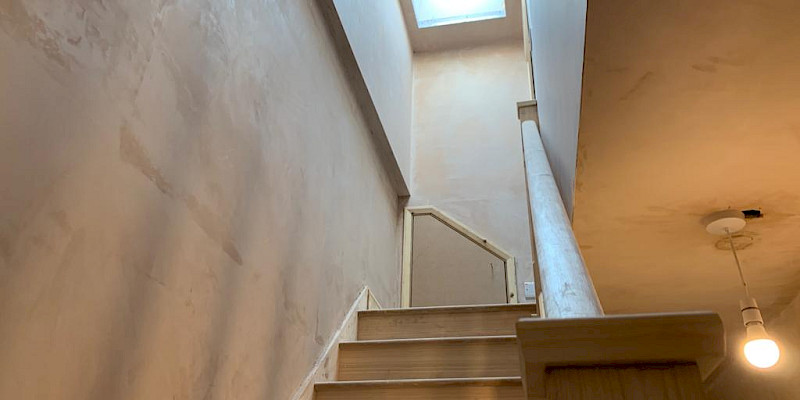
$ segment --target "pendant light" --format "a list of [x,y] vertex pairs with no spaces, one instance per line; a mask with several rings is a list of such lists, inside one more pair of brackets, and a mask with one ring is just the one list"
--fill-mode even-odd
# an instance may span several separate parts
[[734,210],[726,210],[711,214],[705,218],[706,230],[712,234],[726,236],[729,242],[739,275],[746,297],[740,301],[740,308],[747,336],[743,351],[748,362],[754,366],[761,369],[773,367],[780,360],[780,350],[776,342],[770,338],[765,329],[764,322],[756,301],[750,294],[735,247],[732,234],[743,229],[746,224],[743,212]]

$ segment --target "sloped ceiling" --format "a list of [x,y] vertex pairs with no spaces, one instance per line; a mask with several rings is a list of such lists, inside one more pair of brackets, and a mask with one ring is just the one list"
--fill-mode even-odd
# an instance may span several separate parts
[[800,290],[800,31],[798,25],[800,2],[793,0],[749,0],[663,1],[609,0],[589,1],[574,217],[574,228],[604,307],[608,313],[649,312],[710,309],[721,313],[729,329],[739,329],[738,300],[743,296],[731,252],[716,248],[719,238],[707,235],[701,222],[702,216],[719,209],[760,209],[765,216],[750,221],[738,243],[747,247],[739,252],[753,292],[769,319],[783,308]]

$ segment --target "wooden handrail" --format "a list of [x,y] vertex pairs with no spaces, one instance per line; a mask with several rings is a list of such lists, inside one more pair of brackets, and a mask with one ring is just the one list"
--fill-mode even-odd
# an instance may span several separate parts
[[532,225],[539,276],[544,303],[541,307],[545,318],[594,317],[603,315],[603,311],[583,259],[555,181],[535,120],[537,115],[535,102],[526,102],[518,104],[518,114],[521,120],[521,129],[530,218]]

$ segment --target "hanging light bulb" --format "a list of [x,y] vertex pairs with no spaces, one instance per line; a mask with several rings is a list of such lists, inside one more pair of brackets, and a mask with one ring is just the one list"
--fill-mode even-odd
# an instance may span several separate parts
[[780,360],[780,350],[777,344],[773,339],[765,338],[761,339],[750,340],[745,344],[744,349],[745,356],[749,363],[758,368],[764,369],[773,367]]
[[745,357],[749,363],[758,368],[765,369],[773,366],[780,360],[780,350],[776,342],[769,337],[764,327],[762,316],[754,298],[749,298],[746,300],[741,301],[741,311],[747,335],[744,351]]
[[746,224],[743,213],[735,210],[726,210],[709,215],[705,220],[708,233],[727,236],[733,256],[735,260],[741,282],[747,298],[739,303],[746,332],[746,342],[743,349],[745,357],[750,364],[758,368],[765,369],[775,366],[780,358],[780,349],[776,342],[767,335],[762,316],[755,299],[751,297],[733,241],[732,233],[741,230]]

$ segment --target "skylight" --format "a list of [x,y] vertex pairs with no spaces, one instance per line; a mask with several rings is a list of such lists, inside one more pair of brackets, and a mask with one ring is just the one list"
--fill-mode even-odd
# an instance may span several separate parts
[[500,18],[506,17],[505,6],[505,0],[412,0],[414,10],[419,28],[426,28],[454,24]]

